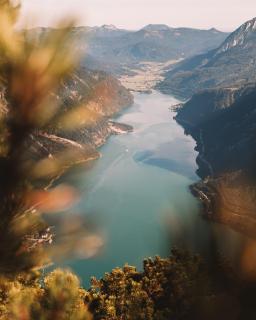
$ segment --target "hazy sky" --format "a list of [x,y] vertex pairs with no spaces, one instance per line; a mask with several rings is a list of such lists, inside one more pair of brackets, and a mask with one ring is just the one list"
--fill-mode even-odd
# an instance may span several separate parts
[[42,26],[52,25],[63,16],[70,15],[77,17],[80,25],[92,25],[113,24],[119,27],[131,29],[137,29],[149,23],[163,23],[174,27],[181,26],[201,28],[207,29],[213,27],[223,30],[231,31],[244,22],[256,16],[256,0],[22,0],[22,23],[27,20],[27,16],[34,16],[33,25]]

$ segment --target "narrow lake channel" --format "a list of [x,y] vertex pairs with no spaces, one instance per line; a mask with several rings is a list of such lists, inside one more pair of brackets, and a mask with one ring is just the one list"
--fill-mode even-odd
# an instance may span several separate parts
[[[95,216],[104,233],[106,241],[104,248],[100,255],[92,259],[66,261],[64,265],[73,269],[81,278],[86,285],[91,276],[101,277],[106,272],[111,271],[114,267],[122,266],[126,263],[142,268],[142,262],[145,257],[158,255],[168,256],[172,245],[186,245],[197,251],[202,247],[206,245],[209,234],[209,223],[199,216],[199,203],[190,193],[188,186],[197,180],[195,142],[190,136],[186,136],[183,129],[173,119],[175,112],[170,110],[171,106],[180,102],[174,98],[153,90],[152,94],[135,93],[135,101],[133,106],[125,110],[116,120],[133,126],[134,132],[122,135],[112,136],[100,150],[102,157],[94,162],[90,170],[80,172],[77,176],[79,186],[82,191],[82,199],[78,209],[91,217]],[[223,227],[217,227],[219,231]]]

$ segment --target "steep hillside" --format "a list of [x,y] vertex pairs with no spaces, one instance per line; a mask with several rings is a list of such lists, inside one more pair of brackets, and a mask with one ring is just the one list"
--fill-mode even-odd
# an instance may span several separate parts
[[[214,176],[229,171],[242,169],[250,171],[254,170],[255,157],[256,117],[256,85],[252,84],[236,88],[228,88],[207,90],[197,94],[179,110],[176,118],[179,123],[195,138],[198,143],[199,159],[198,157],[199,169],[199,173],[202,178],[212,173],[206,163],[210,163]],[[207,161],[201,161],[202,159]]]
[[79,106],[79,115],[88,110],[92,111],[93,116],[89,123],[72,128],[72,117],[67,118],[68,122],[64,129],[54,125],[40,132],[35,136],[31,136],[31,144],[29,141],[29,146],[36,157],[48,156],[58,152],[62,152],[67,149],[76,152],[78,162],[97,157],[98,156],[97,147],[101,146],[111,134],[115,134],[133,130],[130,126],[123,124],[116,123],[111,119],[119,112],[133,103],[133,97],[129,91],[123,87],[117,79],[107,73],[100,71],[94,71],[84,68],[76,71],[69,79],[62,83],[61,87],[56,97],[60,108],[61,113],[65,114],[67,111],[76,110],[74,107]]
[[190,125],[192,129],[193,128],[199,126],[205,121],[212,118],[213,115],[230,106],[231,106],[235,99],[241,88],[237,87],[232,88],[226,87],[223,88],[202,90],[198,93],[193,95],[192,98],[179,109],[177,117],[177,120],[182,122],[186,126]]
[[245,23],[230,35],[227,38],[218,48],[207,53],[189,59],[181,63],[174,69],[167,73],[163,82],[157,86],[165,93],[171,93],[186,98],[190,97],[199,90],[225,86],[242,85],[251,82],[256,81],[256,18]]
[[105,72],[101,71],[92,70],[85,68],[79,68],[70,78],[63,83],[60,91],[59,92],[59,96],[67,107],[71,107],[75,104],[80,104],[83,102],[94,102],[94,104],[90,104],[90,108],[102,116],[110,117],[119,112],[123,107],[128,106],[133,102],[133,98],[129,91],[122,86],[120,82],[114,77]]
[[[94,71],[83,68],[77,71],[71,78],[64,83],[59,93],[59,97],[62,101],[64,107],[68,109],[72,108],[75,105],[83,105],[96,115],[95,120],[87,126],[82,127],[77,130],[66,132],[59,131],[58,134],[66,138],[70,138],[76,141],[93,147],[97,147],[103,144],[109,135],[115,132],[111,118],[113,117],[126,107],[130,106],[133,102],[133,97],[129,91],[123,87],[117,79],[107,73],[100,71]],[[124,130],[130,130],[129,126],[124,126]]]

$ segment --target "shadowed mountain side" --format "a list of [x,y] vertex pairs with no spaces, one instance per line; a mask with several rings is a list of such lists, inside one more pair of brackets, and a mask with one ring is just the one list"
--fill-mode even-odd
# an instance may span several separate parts
[[211,166],[213,173],[217,175],[228,171],[237,170],[246,170],[251,172],[255,172],[255,138],[256,130],[255,126],[256,88],[253,84],[236,88],[228,88],[208,90],[196,95],[179,110],[176,119],[197,142],[197,148],[199,152],[198,162],[199,166],[199,176],[204,177],[210,174],[209,166],[206,166],[206,162]]
[[198,173],[203,180],[191,187],[192,191],[194,195],[200,199],[203,204],[203,214],[209,219],[229,225],[234,229],[251,237],[255,237],[256,231],[256,218],[255,214],[256,200],[256,168],[255,163],[256,155],[255,148],[256,126],[256,89],[255,84],[245,86],[228,88],[206,90],[193,96],[192,99],[179,108],[176,119],[185,129],[187,133],[191,134],[196,141],[199,154],[197,158],[197,162],[199,166]]

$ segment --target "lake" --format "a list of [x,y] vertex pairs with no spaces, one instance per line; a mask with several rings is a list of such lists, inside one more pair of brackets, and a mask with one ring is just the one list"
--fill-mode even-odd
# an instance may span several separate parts
[[[196,161],[195,141],[189,136],[185,136],[183,128],[179,126],[173,118],[176,113],[169,108],[181,101],[153,90],[152,94],[135,93],[135,101],[133,106],[125,110],[116,120],[133,126],[134,132],[111,137],[100,150],[102,157],[95,161],[89,170],[80,171],[77,175],[77,182],[82,193],[82,200],[79,205],[79,210],[89,217],[95,219],[101,228],[105,238],[105,247],[99,255],[91,259],[75,259],[65,262],[64,266],[72,268],[87,285],[91,276],[101,277],[104,273],[110,271],[115,267],[122,266],[126,263],[142,268],[142,262],[145,257],[158,255],[168,256],[172,245],[186,246],[197,251],[205,248],[209,237],[209,223],[199,216],[199,202],[190,194],[189,185],[198,180],[196,173],[197,166]],[[218,226],[219,231],[223,228]]]

